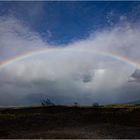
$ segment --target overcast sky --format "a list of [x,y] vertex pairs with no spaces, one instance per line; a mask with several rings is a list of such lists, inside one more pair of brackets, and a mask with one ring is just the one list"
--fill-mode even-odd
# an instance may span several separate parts
[[[28,53],[28,57],[24,57],[23,59],[16,59],[16,61],[12,61],[6,65],[0,65],[0,106],[15,105],[31,105],[40,104],[41,99],[48,98],[56,104],[72,104],[77,101],[79,104],[88,105],[97,102],[101,104],[118,103],[124,103],[140,99],[140,76],[131,77],[135,70],[140,68],[139,64],[140,62],[140,2],[0,2],[0,62],[2,63],[18,56]],[[132,65],[129,60],[134,63],[138,65]],[[45,50],[40,52],[41,49]],[[129,82],[132,78],[133,80]]]

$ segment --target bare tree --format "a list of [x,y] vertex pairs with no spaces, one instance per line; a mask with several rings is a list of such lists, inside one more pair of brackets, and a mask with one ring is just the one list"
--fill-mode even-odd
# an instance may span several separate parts
[[41,102],[41,105],[44,106],[54,106],[55,105],[48,97],[47,99],[43,99]]
[[99,107],[99,104],[96,102],[91,105],[94,107]]
[[74,106],[77,107],[79,105],[78,102],[74,102]]

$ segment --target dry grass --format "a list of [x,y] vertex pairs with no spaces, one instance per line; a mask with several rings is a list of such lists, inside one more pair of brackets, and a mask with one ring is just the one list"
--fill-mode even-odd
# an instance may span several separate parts
[[68,138],[140,138],[140,105],[133,106],[127,105],[111,105],[113,106],[90,107],[69,107],[63,106],[41,107],[20,108],[16,109],[0,109],[0,138],[61,138],[59,139]]

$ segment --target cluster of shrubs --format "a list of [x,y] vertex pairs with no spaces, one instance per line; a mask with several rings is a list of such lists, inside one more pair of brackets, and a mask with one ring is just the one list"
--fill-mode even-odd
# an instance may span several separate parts
[[[55,105],[50,99],[46,98],[47,99],[43,99],[41,102],[41,105],[44,106],[55,106]],[[96,102],[91,105],[94,107],[99,107],[99,104]],[[78,102],[74,102],[74,106],[76,107],[80,106]]]

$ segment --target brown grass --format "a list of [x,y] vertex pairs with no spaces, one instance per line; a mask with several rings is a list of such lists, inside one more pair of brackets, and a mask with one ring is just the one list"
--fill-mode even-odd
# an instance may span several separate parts
[[12,109],[13,108],[5,109],[0,109],[0,138],[61,138],[59,139],[66,138],[140,138],[140,105],[109,105],[111,106],[89,107],[71,107],[61,106],[39,107],[22,108]]

